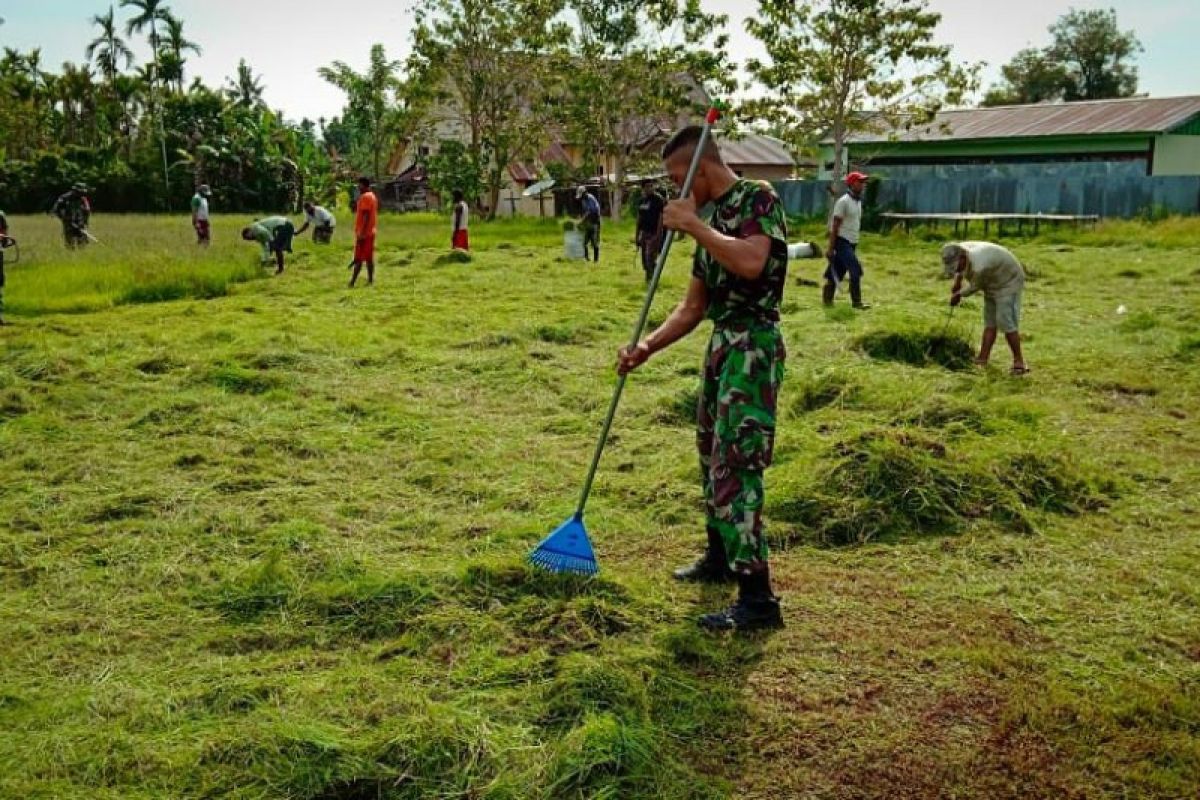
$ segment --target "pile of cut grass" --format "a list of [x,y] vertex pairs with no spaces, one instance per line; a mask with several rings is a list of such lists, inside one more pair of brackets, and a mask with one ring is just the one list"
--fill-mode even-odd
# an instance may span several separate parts
[[880,360],[896,361],[918,367],[923,367],[935,364],[951,370],[961,370],[969,368],[973,362],[974,354],[971,343],[963,336],[952,331],[945,333],[910,328],[891,331],[871,331],[858,338],[855,343],[856,347],[871,357]]
[[960,533],[976,520],[987,520],[1022,534],[1037,530],[1032,512],[1077,514],[1103,507],[1105,493],[1116,493],[1111,484],[1100,488],[1097,481],[1080,474],[1063,456],[1023,449],[988,460],[953,450],[953,446],[932,431],[900,428],[872,428],[833,444],[805,488],[773,507],[773,517],[801,528],[789,538],[809,538],[825,544],[852,544],[917,535],[943,535]]
[[516,662],[478,660],[484,671],[466,672],[457,680],[489,685],[488,668],[498,670],[504,682],[515,680],[521,707],[501,713],[463,698],[396,699],[385,717],[357,730],[289,721],[258,710],[271,694],[262,687],[225,687],[213,702],[254,712],[204,744],[197,785],[223,790],[247,786],[279,796],[344,797],[655,797],[694,800],[712,796],[712,785],[695,777],[677,755],[677,739],[699,724],[720,728],[730,711],[729,703],[701,703],[713,666],[723,664],[722,645],[706,640],[691,643],[695,658],[706,665],[704,676],[692,673],[692,662],[675,658],[673,647],[661,652],[613,647],[645,625],[648,609],[622,586],[607,579],[548,574],[519,563],[492,560],[471,562],[454,573],[365,574],[352,569],[353,577],[311,577],[284,551],[274,550],[237,576],[194,595],[198,606],[217,610],[228,626],[220,647],[231,654],[305,646],[318,649],[380,642],[379,659],[419,659],[450,648],[497,648]]

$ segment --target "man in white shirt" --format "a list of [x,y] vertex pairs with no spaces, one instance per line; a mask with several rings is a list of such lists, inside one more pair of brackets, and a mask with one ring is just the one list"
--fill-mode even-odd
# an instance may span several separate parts
[[469,218],[469,208],[462,191],[456,189],[452,195],[454,200],[452,230],[452,249],[468,251],[469,247],[469,236],[468,232]]
[[[950,302],[951,306],[958,306],[964,298],[980,292],[984,294],[984,331],[976,364],[986,366],[999,329],[1003,331],[1013,356],[1012,375],[1023,375],[1029,372],[1022,353],[1019,325],[1021,298],[1025,283],[1025,273],[1020,263],[1013,253],[1001,246],[990,242],[968,241],[944,245],[941,252],[945,278],[955,277]],[[962,288],[964,278],[969,283],[967,290]]]
[[201,184],[191,200],[192,223],[197,235],[197,241],[200,246],[206,247],[210,244],[211,238],[209,203],[211,192],[208,184]]
[[321,244],[329,244],[336,225],[336,219],[330,211],[307,200],[303,205],[305,213],[305,220],[302,226],[295,232],[296,237],[300,235],[311,225],[313,226],[313,242]]
[[836,293],[842,281],[849,275],[851,300],[854,308],[863,309],[869,307],[862,302],[861,290],[862,266],[857,257],[856,250],[860,235],[862,213],[861,200],[868,176],[860,172],[851,172],[846,178],[847,192],[836,201],[830,220],[827,256],[829,265],[825,273],[826,282],[822,292],[824,305],[832,305]]

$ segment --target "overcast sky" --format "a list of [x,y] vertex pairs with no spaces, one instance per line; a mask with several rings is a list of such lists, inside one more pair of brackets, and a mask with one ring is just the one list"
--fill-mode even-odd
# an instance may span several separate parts
[[[392,57],[403,57],[409,45],[411,0],[290,0],[281,3],[258,0],[169,0],[170,9],[184,20],[186,35],[203,46],[203,56],[189,56],[188,74],[199,74],[209,85],[221,85],[243,57],[262,78],[268,103],[292,119],[329,117],[339,113],[343,99],[339,91],[317,78],[316,68],[337,59],[361,69],[372,43],[382,42]],[[959,59],[988,62],[984,87],[998,76],[999,67],[1020,48],[1048,42],[1047,26],[1069,8],[1116,8],[1121,27],[1134,29],[1146,49],[1138,58],[1141,91],[1157,96],[1200,94],[1200,50],[1195,41],[1200,28],[1200,0],[1074,0],[931,0],[931,6],[943,14],[940,38],[953,44]],[[100,0],[0,0],[0,45],[26,50],[41,46],[45,63],[56,66],[65,60],[82,61],[86,44],[94,35],[89,17],[107,10],[109,4]],[[740,61],[760,50],[746,33],[741,21],[757,4],[751,0],[701,0],[706,8],[729,15],[733,54]],[[117,7],[118,19],[128,18],[129,10]],[[145,58],[148,47],[137,47],[139,58]]]

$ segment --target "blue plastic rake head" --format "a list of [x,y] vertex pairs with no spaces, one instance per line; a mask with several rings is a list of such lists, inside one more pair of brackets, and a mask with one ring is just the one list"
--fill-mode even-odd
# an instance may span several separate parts
[[576,513],[546,537],[529,555],[529,560],[535,565],[550,572],[559,573],[567,572],[585,575],[593,575],[599,573],[599,567],[581,515]]
[[[555,573],[571,572],[586,575],[594,575],[600,571],[583,520],[583,515],[624,387],[627,375],[621,374],[618,378],[575,512],[571,517],[551,533],[527,557],[536,566]],[[634,329],[630,350],[636,347],[645,327],[656,290],[675,236],[675,231],[668,231],[659,253],[654,271],[648,284],[640,315]],[[721,116],[720,109],[714,107],[709,110],[680,193],[680,197],[689,197],[700,159],[713,126]]]

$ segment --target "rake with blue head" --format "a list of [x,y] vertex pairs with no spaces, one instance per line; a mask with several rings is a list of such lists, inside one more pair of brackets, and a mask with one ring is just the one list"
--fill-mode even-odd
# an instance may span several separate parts
[[[584,512],[625,384],[627,375],[619,375],[576,509],[573,515],[547,536],[529,555],[530,562],[545,570],[558,573],[567,572],[588,575],[595,575],[600,570],[584,522]],[[657,258],[654,271],[648,284],[641,311],[633,332],[630,348],[636,347],[643,333],[662,272],[675,237],[674,231],[668,231]],[[711,135],[712,126],[720,119],[720,110],[714,106],[707,113],[699,142],[696,147],[679,196],[683,198],[689,196],[702,153]]]

